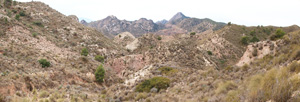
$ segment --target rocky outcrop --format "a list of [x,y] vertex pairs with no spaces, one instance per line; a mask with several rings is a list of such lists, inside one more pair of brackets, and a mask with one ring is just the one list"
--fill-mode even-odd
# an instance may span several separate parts
[[242,66],[246,64],[248,64],[248,65],[253,61],[256,59],[258,59],[262,58],[267,55],[270,54],[270,55],[274,55],[276,51],[277,45],[278,44],[274,41],[261,41],[263,42],[258,42],[247,46],[247,49],[244,54],[236,65],[238,66]]
[[69,15],[68,17],[73,20],[79,22],[79,20],[77,16],[75,15]]

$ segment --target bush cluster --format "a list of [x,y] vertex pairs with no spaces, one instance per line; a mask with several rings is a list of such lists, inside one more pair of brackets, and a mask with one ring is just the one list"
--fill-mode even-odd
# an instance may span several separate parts
[[270,37],[271,40],[276,40],[282,38],[285,34],[285,32],[281,29],[277,29],[275,34]]
[[96,57],[95,55],[95,60],[103,63],[105,58],[103,56],[99,55],[97,55]]
[[153,77],[153,78],[146,80],[137,85],[135,91],[140,92],[151,92],[149,91],[153,88],[157,88],[159,92],[162,89],[166,89],[168,88],[170,84],[170,80],[168,78],[162,77]]

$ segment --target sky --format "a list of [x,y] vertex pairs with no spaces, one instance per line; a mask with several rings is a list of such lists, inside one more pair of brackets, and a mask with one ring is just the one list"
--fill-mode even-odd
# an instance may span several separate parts
[[[114,15],[119,19],[132,21],[137,20],[141,18],[145,18],[150,19],[156,22],[157,21],[165,19],[168,20],[174,15],[178,12],[181,12],[187,16],[191,17],[200,18],[209,18],[215,21],[220,22],[231,22],[235,24],[250,26],[264,25],[265,26],[271,25],[276,26],[288,26],[296,24],[300,26],[300,0],[33,0],[43,2],[49,5],[49,6],[66,15],[75,15],[81,19],[92,20],[92,21],[104,19],[106,17],[110,15]],[[18,0],[16,1],[27,2],[32,0]]]

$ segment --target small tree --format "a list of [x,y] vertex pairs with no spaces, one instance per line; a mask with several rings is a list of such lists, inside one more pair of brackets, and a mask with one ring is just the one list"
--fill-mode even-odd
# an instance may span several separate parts
[[104,57],[99,55],[97,55],[96,57],[95,55],[95,60],[103,63],[104,61]]
[[228,22],[228,26],[232,25],[231,24],[231,22]]
[[87,48],[83,48],[81,52],[81,55],[85,56],[89,55],[87,54],[89,53]]
[[43,68],[50,67],[50,62],[45,59],[40,59],[39,62],[41,64]]
[[98,83],[102,83],[104,80],[105,75],[105,71],[102,65],[100,65],[96,70],[95,74],[95,78]]

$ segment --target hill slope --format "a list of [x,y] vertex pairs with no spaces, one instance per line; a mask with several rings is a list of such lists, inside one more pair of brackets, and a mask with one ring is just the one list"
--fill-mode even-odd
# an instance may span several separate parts
[[[109,101],[113,102],[128,101],[191,102],[208,102],[256,101],[297,102],[299,99],[300,85],[299,72],[300,49],[299,44],[300,32],[300,28],[296,25],[288,27],[277,27],[267,26],[249,27],[232,24],[227,25],[215,31],[211,28],[194,35],[182,34],[169,35],[143,34],[139,37],[135,37],[129,32],[120,33],[111,40],[92,28],[88,28],[78,22],[77,16],[66,16],[54,10],[45,4],[39,2],[17,3],[14,5],[0,7],[0,21],[1,25],[0,32],[0,102],[5,101],[21,102],[28,101],[50,101],[59,102],[80,101],[84,102],[95,101]],[[210,22],[210,20],[201,20],[193,18],[185,18],[178,24],[187,29],[191,30],[198,29],[197,26],[208,26],[214,23],[206,25],[201,22]],[[102,64],[105,72],[103,83],[99,83],[95,77],[99,75],[97,68]],[[181,22],[189,19],[194,21],[186,24]],[[187,27],[190,23],[193,27]],[[172,25],[174,28],[178,25]],[[47,61],[51,64],[48,66]]]

